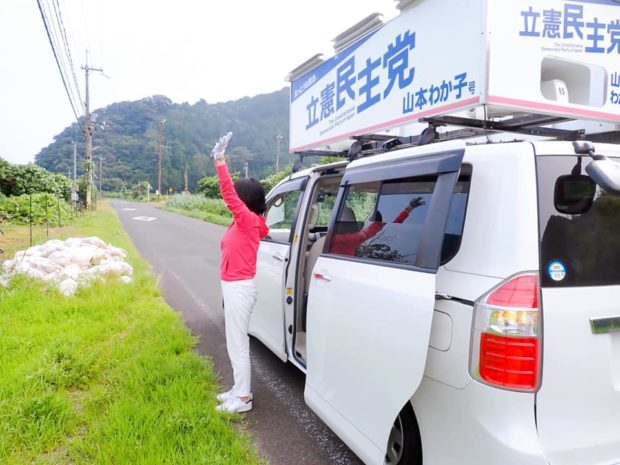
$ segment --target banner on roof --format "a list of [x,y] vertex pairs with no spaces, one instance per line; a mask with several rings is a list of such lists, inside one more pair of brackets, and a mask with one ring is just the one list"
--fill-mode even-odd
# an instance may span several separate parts
[[613,0],[420,0],[389,22],[291,83],[290,142],[291,151],[300,151],[326,145],[332,142],[397,127],[425,117],[449,114],[483,104],[488,104],[489,115],[529,112],[620,123],[620,3]]
[[479,102],[482,88],[481,65],[484,57],[483,12],[484,0],[442,0],[421,2],[323,63],[318,67],[291,83],[291,151],[298,151],[323,145],[355,135],[369,133],[401,125],[419,118],[443,113]]

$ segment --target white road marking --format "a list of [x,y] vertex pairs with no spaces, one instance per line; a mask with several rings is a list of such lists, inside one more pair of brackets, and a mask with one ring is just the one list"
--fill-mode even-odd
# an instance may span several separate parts
[[156,220],[158,218],[153,217],[142,216],[138,216],[133,218],[133,219],[139,221],[143,221],[148,222]]
[[136,211],[136,208],[122,208],[123,211]]

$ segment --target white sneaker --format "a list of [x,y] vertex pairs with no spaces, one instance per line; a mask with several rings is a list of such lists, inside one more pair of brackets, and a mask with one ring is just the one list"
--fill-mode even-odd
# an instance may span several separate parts
[[230,413],[241,413],[246,412],[252,409],[252,399],[251,397],[246,401],[241,400],[241,398],[234,396],[236,397],[229,397],[227,401],[222,404],[217,406],[216,409],[218,411],[222,411]]
[[231,390],[221,393],[216,396],[216,399],[221,403],[222,403],[226,402],[232,393],[232,388]]
[[[223,403],[227,401],[230,397],[233,391],[232,388],[231,390],[221,393],[216,396],[216,399],[221,403]],[[250,399],[252,399],[253,395],[254,394],[250,393]]]

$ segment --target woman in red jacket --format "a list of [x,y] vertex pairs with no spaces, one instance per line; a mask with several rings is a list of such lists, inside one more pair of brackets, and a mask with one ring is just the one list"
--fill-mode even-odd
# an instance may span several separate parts
[[254,280],[256,272],[257,253],[259,242],[269,231],[263,215],[266,209],[264,189],[258,180],[243,178],[233,184],[223,155],[233,133],[228,132],[225,136],[221,137],[213,150],[214,161],[219,181],[222,196],[228,208],[233,213],[233,222],[225,233],[221,242],[221,261],[220,274],[225,316],[225,330],[228,354],[233,368],[234,384],[230,390],[216,396],[221,403],[216,410],[231,412],[246,412],[252,408],[250,353],[248,330],[251,313],[256,302],[257,292]]

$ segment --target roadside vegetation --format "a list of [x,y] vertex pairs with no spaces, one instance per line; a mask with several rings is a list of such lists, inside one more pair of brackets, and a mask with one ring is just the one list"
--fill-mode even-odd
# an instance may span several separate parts
[[[9,289],[0,287],[0,464],[26,464],[132,464],[255,464],[259,462],[250,440],[236,425],[237,417],[215,413],[217,380],[209,361],[195,353],[195,341],[177,314],[164,303],[153,277],[124,232],[115,214],[106,203],[100,203],[96,213],[89,213],[62,228],[49,229],[50,236],[61,239],[78,236],[97,236],[129,252],[128,262],[134,267],[134,281],[126,284],[111,280],[96,283],[68,298],[35,282],[14,277]],[[28,226],[2,225],[6,236],[0,236],[0,246],[5,252],[0,259],[10,258],[14,251],[28,247],[29,230]],[[38,227],[33,234],[35,243],[46,240],[46,229]]]
[[71,181],[64,175],[51,173],[35,164],[17,165],[12,164],[0,158],[0,223],[31,224],[52,224],[61,225],[67,223],[75,216],[69,203],[71,194]]
[[[200,180],[198,184],[198,194],[177,194],[169,197],[166,202],[161,205],[160,208],[213,223],[227,226],[232,222],[232,217],[221,197],[218,180],[217,176],[207,176]],[[291,166],[287,168],[260,180],[267,194],[279,182],[286,177],[291,174]],[[230,177],[235,181],[239,178],[239,173],[233,172]]]
[[232,217],[223,200],[219,199],[208,198],[201,194],[177,194],[170,197],[161,207],[166,210],[178,213],[213,223],[227,226],[231,223]]

